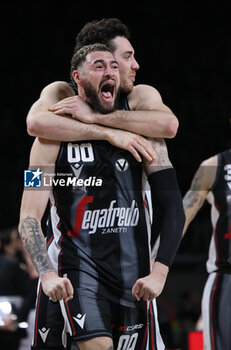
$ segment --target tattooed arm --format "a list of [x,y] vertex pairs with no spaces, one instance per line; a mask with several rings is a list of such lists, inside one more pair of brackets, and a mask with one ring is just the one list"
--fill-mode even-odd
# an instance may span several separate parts
[[[66,301],[72,298],[73,292],[72,286],[69,280],[65,278],[58,277],[51,263],[46,250],[46,243],[41,226],[41,220],[45,210],[50,194],[49,190],[32,190],[26,189],[23,194],[20,213],[19,232],[25,248],[36,267],[41,280],[44,292],[47,295],[54,301],[61,300],[63,297]],[[49,166],[49,171],[54,174],[54,165],[59,149],[59,143],[58,143],[36,139],[32,147],[30,157],[30,168],[35,168]]]
[[151,161],[152,162],[144,160],[145,171],[146,171],[147,176],[155,172],[173,167],[168,155],[168,152],[165,140],[163,139],[155,139],[151,141],[155,154],[155,158]]
[[190,188],[185,195],[183,199],[183,202],[186,220],[183,232],[183,236],[184,235],[189,225],[196,215],[204,203],[206,199],[207,195],[213,184],[215,180],[217,168],[218,160],[218,156],[214,156],[202,162],[197,171],[192,181]]
[[[151,162],[145,162],[145,168],[150,186],[151,191],[153,214],[153,219],[151,231],[152,236],[151,243],[151,247],[154,260],[151,273],[149,275],[137,280],[132,289],[132,293],[139,301],[141,297],[145,300],[151,300],[159,295],[163,290],[170,266],[175,255],[181,240],[184,221],[184,215],[181,194],[177,184],[175,172],[169,159],[168,154],[167,147],[164,140],[158,139],[151,141],[156,154],[155,159]],[[153,247],[158,237],[160,237],[160,243],[157,252],[153,252]]]
[[51,263],[47,255],[46,249],[46,245],[39,221],[36,217],[29,215],[24,218],[22,224],[20,232],[22,239],[24,245],[31,258],[35,265],[40,276],[49,271],[54,271]]

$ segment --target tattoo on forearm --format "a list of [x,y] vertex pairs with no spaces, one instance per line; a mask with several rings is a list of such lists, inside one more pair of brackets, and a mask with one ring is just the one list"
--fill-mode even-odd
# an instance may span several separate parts
[[199,210],[202,206],[205,200],[207,193],[207,191],[203,183],[204,175],[205,177],[204,168],[200,167],[196,173],[193,179],[190,189],[186,194],[183,199],[183,205],[186,215],[186,227],[192,221]]
[[24,244],[25,248],[29,254],[33,261],[40,275],[44,273],[44,272],[53,271],[53,268],[47,254],[45,240],[39,224],[36,218],[29,216],[27,216],[24,220],[20,231],[20,235]]
[[155,152],[155,155],[156,157],[152,163],[152,164],[149,165],[149,171],[150,173],[157,172],[157,171],[169,168],[172,168],[172,165],[170,161],[168,156],[168,152],[166,144],[164,140],[162,139],[156,139],[152,141],[152,146]]
[[183,202],[184,208],[185,210],[191,208],[197,203],[199,196],[198,192],[189,191],[185,196]]
[[189,209],[195,207],[198,209],[201,207],[204,202],[205,198],[202,194],[201,190],[202,191],[206,190],[203,187],[202,180],[204,175],[204,171],[203,167],[200,167],[196,173],[193,179],[190,189],[186,194],[183,200],[184,209]]
[[192,191],[196,191],[203,190],[202,181],[202,180],[204,176],[204,168],[202,167],[200,167],[197,171],[194,177],[192,182],[191,189]]

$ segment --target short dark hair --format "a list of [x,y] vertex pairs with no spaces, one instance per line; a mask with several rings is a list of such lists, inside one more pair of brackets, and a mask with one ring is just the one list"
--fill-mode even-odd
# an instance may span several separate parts
[[76,42],[74,52],[78,51],[83,46],[92,44],[97,43],[102,43],[108,46],[113,50],[116,49],[111,46],[110,41],[116,37],[121,36],[126,38],[130,41],[130,32],[127,26],[121,22],[118,18],[104,18],[100,20],[95,20],[87,23],[82,29],[79,33],[76,38]]
[[74,54],[71,61],[71,75],[73,71],[79,68],[81,64],[85,61],[87,55],[92,52],[99,51],[107,51],[113,54],[113,51],[105,45],[100,43],[96,43],[91,45],[86,45],[82,47],[76,52]]

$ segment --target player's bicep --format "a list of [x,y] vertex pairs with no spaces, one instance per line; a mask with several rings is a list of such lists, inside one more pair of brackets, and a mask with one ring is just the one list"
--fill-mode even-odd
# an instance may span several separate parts
[[215,180],[215,167],[210,165],[210,162],[204,161],[206,162],[202,162],[195,175],[193,179],[189,190],[184,197],[183,202],[185,211],[192,219],[205,202],[207,195],[213,184]]
[[28,113],[27,120],[31,120],[29,119],[41,116],[41,115],[46,112],[53,113],[49,111],[50,106],[58,102],[63,99],[74,95],[74,92],[72,88],[65,82],[56,82],[47,86],[43,89],[39,98],[31,107]]
[[30,154],[30,166],[37,166],[35,165],[42,166],[54,166],[57,158],[60,146],[60,142],[58,141],[53,141],[47,140],[40,138],[36,138],[32,146]]
[[[38,176],[44,172],[44,169],[47,173],[54,174],[55,172],[55,164],[59,150],[60,146],[60,142],[53,142],[40,139],[36,138],[34,142],[31,150],[30,157],[29,170],[37,171]],[[50,188],[44,189],[43,184],[42,184],[41,188],[32,189],[26,188],[24,191],[22,199],[21,207],[20,222],[26,217],[30,215],[39,219],[39,221],[42,217],[46,208],[50,193]]]
[[50,104],[56,103],[59,101],[68,97],[74,96],[74,91],[67,82],[56,82],[49,85],[42,90],[40,97],[40,99],[45,100],[43,101],[47,104],[52,103]]

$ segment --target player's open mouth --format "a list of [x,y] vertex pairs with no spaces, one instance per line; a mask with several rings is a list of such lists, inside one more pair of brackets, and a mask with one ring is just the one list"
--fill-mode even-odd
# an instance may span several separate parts
[[101,97],[102,95],[103,99],[108,100],[113,98],[115,91],[115,81],[113,80],[108,80],[104,82],[103,82],[101,86],[100,93],[101,91]]

